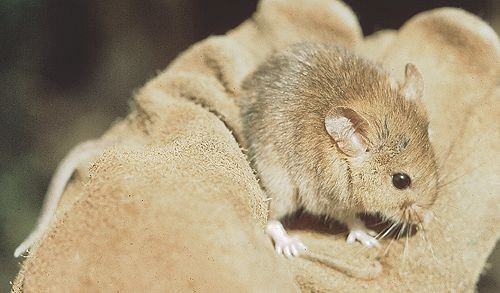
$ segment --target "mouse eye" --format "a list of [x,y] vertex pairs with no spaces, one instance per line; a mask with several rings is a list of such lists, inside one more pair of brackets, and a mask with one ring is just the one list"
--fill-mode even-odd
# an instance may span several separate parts
[[409,187],[411,183],[411,179],[410,178],[407,174],[403,173],[396,173],[392,175],[392,182],[395,187],[399,189],[404,189]]

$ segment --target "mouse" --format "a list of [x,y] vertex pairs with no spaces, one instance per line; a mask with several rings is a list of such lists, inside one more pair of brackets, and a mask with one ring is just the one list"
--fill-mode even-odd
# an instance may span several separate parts
[[406,63],[404,81],[398,82],[380,65],[334,44],[324,43],[299,43],[273,54],[242,82],[243,97],[240,102],[241,117],[248,158],[268,198],[269,204],[268,219],[265,230],[273,242],[276,253],[292,258],[307,252],[307,246],[297,237],[289,236],[282,223],[283,219],[300,209],[312,215],[334,219],[346,225],[348,230],[347,243],[359,242],[366,247],[380,247],[375,232],[367,228],[359,215],[374,214],[385,220],[403,224],[420,224],[429,222],[433,215],[431,209],[438,195],[438,169],[434,151],[429,139],[429,118],[422,100],[424,88],[423,76],[413,63]]

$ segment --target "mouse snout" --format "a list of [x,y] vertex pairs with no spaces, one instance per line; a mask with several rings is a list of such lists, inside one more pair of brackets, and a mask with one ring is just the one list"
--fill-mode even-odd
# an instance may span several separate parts
[[432,220],[434,216],[432,212],[430,211],[426,211],[423,218],[423,224],[429,224]]
[[420,224],[427,224],[431,221],[433,217],[433,213],[427,209],[422,207],[415,203],[405,202],[402,207],[403,208],[405,217],[408,222]]

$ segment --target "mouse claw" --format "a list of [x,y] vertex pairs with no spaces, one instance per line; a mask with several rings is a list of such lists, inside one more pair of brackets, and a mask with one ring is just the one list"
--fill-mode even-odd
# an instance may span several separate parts
[[275,250],[277,254],[281,255],[283,254],[286,258],[291,258],[299,256],[307,250],[307,248],[298,237],[288,237],[288,236],[282,238],[275,242]]
[[347,243],[350,244],[354,243],[356,240],[362,243],[364,246],[369,247],[375,247],[380,248],[380,245],[378,241],[374,236],[375,235],[373,231],[367,230],[361,230],[355,229],[357,230],[351,230],[347,238]]
[[356,238],[354,234],[353,233],[349,233],[346,241],[349,244],[353,244],[356,240]]
[[291,253],[290,248],[291,247],[287,246],[283,249],[285,257],[290,258],[291,258],[292,254]]

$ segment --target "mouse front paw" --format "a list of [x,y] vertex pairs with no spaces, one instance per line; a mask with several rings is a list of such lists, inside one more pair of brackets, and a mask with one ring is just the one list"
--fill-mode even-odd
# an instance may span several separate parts
[[276,253],[280,255],[284,254],[287,258],[296,257],[303,253],[307,250],[307,248],[299,238],[295,236],[293,237],[287,236],[281,238],[276,241],[275,242],[275,249]]
[[357,241],[361,242],[364,246],[369,247],[375,247],[379,248],[380,246],[378,240],[373,236],[377,234],[373,231],[370,230],[354,229],[349,232],[349,234],[347,238],[347,243],[351,244]]

